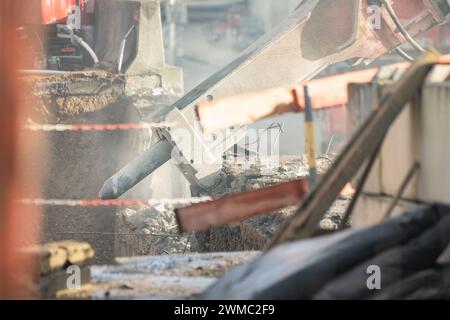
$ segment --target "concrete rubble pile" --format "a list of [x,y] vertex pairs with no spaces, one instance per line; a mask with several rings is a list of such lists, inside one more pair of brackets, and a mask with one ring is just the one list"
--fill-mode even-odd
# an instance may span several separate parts
[[[156,207],[138,208],[126,208],[117,212],[117,227],[126,242],[131,243],[135,251],[141,254],[170,254],[192,252],[209,252],[259,250],[263,248],[287,218],[295,211],[296,207],[286,208],[268,215],[252,218],[235,225],[231,225],[193,234],[179,234],[177,222],[173,210],[173,206],[162,204]],[[308,175],[308,167],[305,159],[297,157],[282,157],[279,165],[271,168],[259,162],[257,158],[252,156],[252,158],[231,157],[224,161],[222,172],[225,181],[222,188],[211,195],[217,197],[249,190],[254,190],[280,183],[297,179]],[[350,200],[350,196],[340,196],[324,217],[320,225],[322,230],[332,231],[336,230]],[[321,175],[328,169],[333,160],[333,155],[318,157],[318,171]],[[127,236],[127,233],[136,234]]]
[[[226,226],[196,233],[200,251],[204,252],[258,250],[263,249],[287,218],[295,212],[296,207],[290,207],[269,215],[256,217],[243,221],[238,224]],[[227,186],[220,192],[218,196],[263,188],[272,185],[301,178],[308,176],[308,167],[306,159],[301,157],[281,156],[279,166],[271,168],[263,164],[257,159],[250,159],[236,158],[229,158],[224,164],[223,170],[229,182]],[[350,201],[350,196],[339,196],[333,206],[328,210],[320,224],[322,230],[332,231],[336,230]],[[317,170],[319,175],[324,174],[333,162],[333,155],[325,155],[318,158]]]
[[159,255],[183,253],[191,251],[192,247],[195,247],[195,238],[190,235],[179,235],[178,229],[172,206],[161,205],[156,207],[150,207],[137,209],[127,208],[118,211],[116,223],[116,227],[125,233],[122,240],[132,246],[134,251],[144,255]]

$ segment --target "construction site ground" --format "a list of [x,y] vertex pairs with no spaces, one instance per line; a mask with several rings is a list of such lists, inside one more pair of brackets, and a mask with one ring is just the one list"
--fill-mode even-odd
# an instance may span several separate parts
[[234,253],[198,254],[151,256],[145,257],[119,258],[116,265],[100,266],[91,267],[92,286],[86,293],[88,298],[97,299],[173,299],[193,298],[202,292],[215,281],[233,268],[257,256],[258,252],[238,252]]

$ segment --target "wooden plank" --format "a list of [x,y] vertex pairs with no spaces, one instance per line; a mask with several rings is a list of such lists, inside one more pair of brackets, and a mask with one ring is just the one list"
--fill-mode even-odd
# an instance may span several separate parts
[[220,199],[192,205],[188,207],[176,209],[175,211],[180,231],[185,232],[205,230],[214,227],[218,227],[230,223],[235,223],[258,215],[269,214],[286,207],[293,206],[297,204],[309,190],[307,179],[299,179],[297,180],[263,188],[226,196]]
[[53,272],[64,269],[68,265],[73,265],[84,266],[88,264],[94,256],[94,251],[89,243],[70,241],[63,241],[59,242],[54,242],[38,246],[27,247],[19,250],[23,257],[31,257],[33,260],[38,262],[39,272],[40,275],[46,275]]
[[38,261],[39,270],[39,274],[43,275],[62,269],[66,265],[67,261],[67,252],[63,248],[55,247],[35,246],[19,250],[21,254],[25,256],[31,256],[34,261]]

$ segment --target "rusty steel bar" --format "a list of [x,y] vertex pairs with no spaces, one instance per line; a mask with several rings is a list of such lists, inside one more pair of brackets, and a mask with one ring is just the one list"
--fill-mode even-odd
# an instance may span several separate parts
[[371,172],[375,162],[379,155],[380,150],[382,145],[382,141],[375,151],[371,156],[363,172],[355,192],[348,207],[347,208],[345,213],[338,227],[338,231],[346,228],[348,222],[353,212],[353,210],[357,203],[362,193],[367,180]]
[[199,231],[241,221],[255,216],[273,213],[280,209],[298,204],[309,191],[309,186],[306,178],[284,183],[256,190],[249,191],[227,196],[216,200],[197,204],[184,208],[180,208],[175,210],[180,232],[184,232]]
[[406,189],[418,170],[420,169],[420,164],[419,162],[415,162],[408,172],[405,178],[399,188],[395,196],[392,200],[388,209],[383,217],[383,220],[391,217],[392,214],[399,201],[403,195]]

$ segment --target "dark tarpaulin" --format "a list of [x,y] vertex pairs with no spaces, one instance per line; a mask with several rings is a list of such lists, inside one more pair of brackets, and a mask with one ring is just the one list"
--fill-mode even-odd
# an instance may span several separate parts
[[375,293],[370,299],[377,300],[421,299],[450,299],[450,266],[443,268],[430,269],[421,271],[407,278],[397,282]]
[[[359,264],[393,248],[406,244],[431,228],[437,228],[437,224],[450,213],[450,208],[446,206],[434,205],[417,209],[372,227],[359,230],[350,230],[327,236],[290,243],[279,246],[265,253],[256,259],[233,270],[205,291],[201,297],[205,299],[310,299],[324,287]],[[446,223],[440,223],[439,227],[447,227]],[[367,274],[362,284],[366,285]],[[415,243],[423,245],[421,241]],[[414,257],[414,252],[409,253]]]

